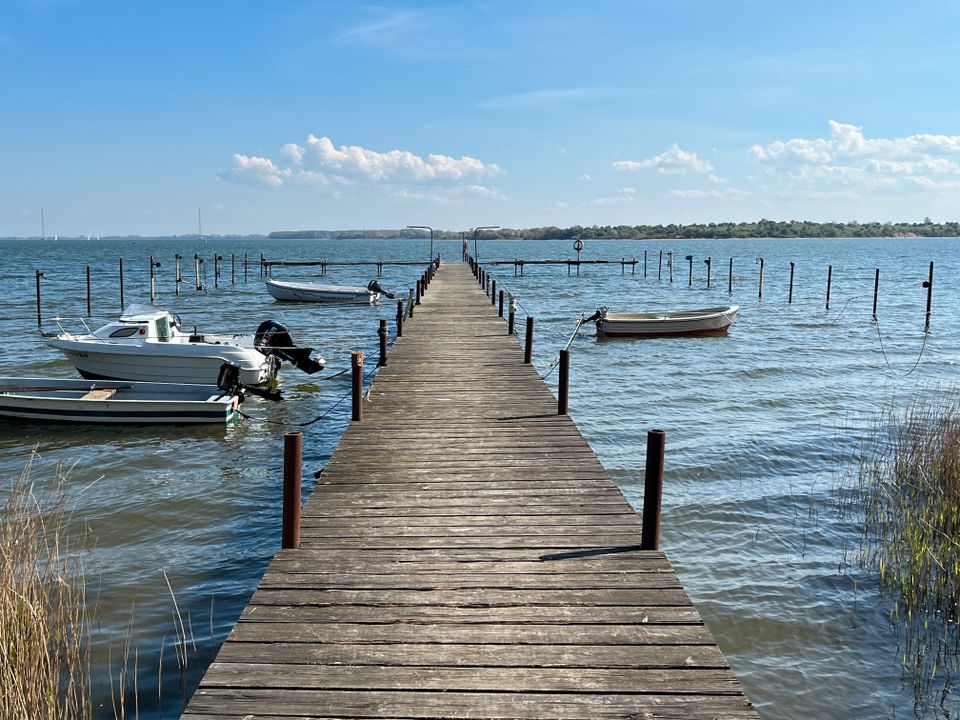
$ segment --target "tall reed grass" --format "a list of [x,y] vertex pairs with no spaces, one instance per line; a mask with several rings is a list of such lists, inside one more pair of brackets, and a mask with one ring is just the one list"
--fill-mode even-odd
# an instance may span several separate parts
[[847,495],[847,507],[862,513],[862,533],[858,560],[861,566],[876,571],[881,585],[891,596],[891,619],[899,633],[901,658],[906,676],[911,679],[918,709],[934,707],[940,717],[957,717],[947,706],[960,663],[960,635],[957,624],[960,619],[960,394],[953,392],[932,401],[926,392],[903,408],[891,410],[877,425],[875,436],[861,458],[855,485]]
[[14,478],[5,490],[6,498],[0,525],[0,707],[6,720],[68,720],[91,717],[90,686],[89,625],[86,611],[83,569],[66,530],[64,473],[58,467],[55,487],[38,490],[30,479],[31,462],[18,477]]

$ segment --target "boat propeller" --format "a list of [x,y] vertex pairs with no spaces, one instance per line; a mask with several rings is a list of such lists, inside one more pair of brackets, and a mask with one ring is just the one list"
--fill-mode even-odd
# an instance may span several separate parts
[[295,345],[288,331],[283,325],[271,320],[266,320],[259,325],[254,338],[254,345],[259,351],[268,356],[273,355],[282,360],[289,362],[305,373],[312,374],[321,370],[325,363],[321,360],[315,359],[312,355],[312,348],[302,348]]
[[367,288],[369,291],[381,294],[382,295],[389,299],[394,299],[394,294],[388,292],[384,289],[380,285],[377,280],[373,280],[368,283]]

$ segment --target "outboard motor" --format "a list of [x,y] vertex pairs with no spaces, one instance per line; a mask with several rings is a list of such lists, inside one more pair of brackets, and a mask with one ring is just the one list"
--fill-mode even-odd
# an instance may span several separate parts
[[244,392],[274,401],[282,400],[281,392],[276,389],[244,386],[239,380],[240,365],[232,362],[226,362],[221,365],[217,381],[217,387],[226,395],[237,395],[241,404],[245,399]]
[[271,320],[266,320],[260,324],[256,332],[253,345],[266,356],[273,355],[292,364],[305,373],[312,374],[321,370],[324,366],[323,358],[313,358],[312,353],[312,348],[302,348],[295,346],[290,334],[284,326]]
[[607,308],[605,307],[601,307],[592,315],[584,319],[584,323],[590,322],[594,322],[603,318],[606,314]]
[[367,289],[373,292],[379,293],[389,299],[394,299],[394,294],[388,292],[384,289],[380,285],[377,280],[373,280],[367,285]]

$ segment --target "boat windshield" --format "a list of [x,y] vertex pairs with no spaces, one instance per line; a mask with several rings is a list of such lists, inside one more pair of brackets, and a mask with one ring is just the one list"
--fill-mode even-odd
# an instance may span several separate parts
[[156,319],[155,323],[157,334],[157,339],[161,342],[167,342],[170,338],[170,329],[168,317],[165,315]]

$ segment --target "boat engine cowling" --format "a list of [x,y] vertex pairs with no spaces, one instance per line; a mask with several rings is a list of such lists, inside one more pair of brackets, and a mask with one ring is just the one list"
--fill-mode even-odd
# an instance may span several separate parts
[[302,348],[295,345],[288,331],[283,325],[271,320],[266,320],[259,325],[254,338],[254,346],[265,355],[273,355],[292,364],[305,373],[312,374],[321,370],[325,364],[312,356],[312,348]]
[[367,289],[373,292],[379,293],[389,299],[394,299],[394,294],[386,291],[378,282],[377,280],[372,280],[367,284]]

